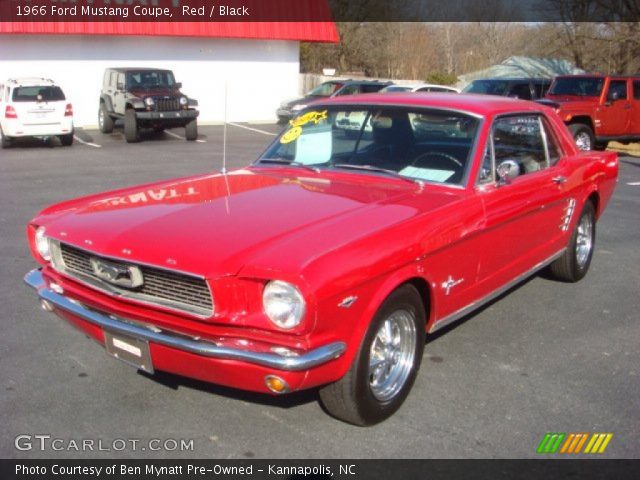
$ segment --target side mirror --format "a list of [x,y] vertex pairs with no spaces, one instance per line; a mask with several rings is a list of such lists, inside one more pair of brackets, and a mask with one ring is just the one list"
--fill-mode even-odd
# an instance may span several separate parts
[[117,85],[117,89],[120,90],[124,90],[125,88],[125,87],[124,83],[118,82]]
[[517,162],[513,160],[504,160],[497,166],[496,171],[499,179],[498,183],[501,185],[509,184],[514,179],[518,177],[520,173],[520,168]]
[[176,89],[181,89],[183,85],[182,82],[176,82],[174,85]]
[[612,103],[620,99],[620,93],[617,91],[611,91],[608,93],[607,100],[610,103]]

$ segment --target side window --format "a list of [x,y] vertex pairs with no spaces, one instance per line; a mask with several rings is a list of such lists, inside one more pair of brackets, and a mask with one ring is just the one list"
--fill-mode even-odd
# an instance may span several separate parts
[[493,144],[496,169],[502,162],[509,161],[515,162],[521,175],[532,173],[548,167],[544,140],[539,116],[535,115],[501,117],[493,123]]
[[609,90],[607,96],[607,100],[611,101],[615,99],[627,99],[627,80],[612,80],[609,86]]
[[547,145],[548,157],[550,165],[554,165],[558,162],[561,157],[563,153],[561,149],[560,145],[555,134],[549,124],[547,119],[543,119],[542,123],[544,130],[545,137]]
[[1,103],[4,99],[4,85],[0,84],[0,101]]
[[550,84],[551,83],[545,82],[535,82],[534,85],[535,98],[543,98],[549,88]]
[[362,85],[361,87],[362,93],[373,93],[378,92],[382,87],[383,89],[384,85],[380,85],[375,84],[371,85]]
[[122,73],[118,73],[117,76],[117,84],[115,85],[120,84],[125,85],[125,89],[126,88],[125,81],[125,75]]
[[633,98],[636,100],[640,100],[640,80],[635,80],[633,83]]
[[351,85],[349,85],[345,87],[337,94],[338,96],[345,95],[350,95],[359,93],[360,90],[359,85],[355,84]]
[[520,83],[514,85],[511,90],[509,96],[516,97],[520,99],[530,100],[531,96],[530,85],[527,83]]

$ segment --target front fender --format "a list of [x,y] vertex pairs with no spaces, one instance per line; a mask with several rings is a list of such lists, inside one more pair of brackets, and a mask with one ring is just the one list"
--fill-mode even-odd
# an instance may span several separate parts
[[[361,348],[364,337],[373,317],[386,298],[399,286],[413,279],[419,278],[430,284],[421,267],[419,261],[415,261],[398,269],[394,272],[371,280],[361,285],[334,295],[322,301],[318,308],[318,315],[313,344],[325,342],[330,338],[340,339],[347,344],[347,349],[341,358],[334,362],[331,369],[323,372],[319,372],[311,378],[306,378],[304,388],[337,381],[345,375],[351,366]],[[428,324],[433,310],[433,301],[429,301],[426,313]],[[356,297],[351,306],[345,306],[344,301]]]

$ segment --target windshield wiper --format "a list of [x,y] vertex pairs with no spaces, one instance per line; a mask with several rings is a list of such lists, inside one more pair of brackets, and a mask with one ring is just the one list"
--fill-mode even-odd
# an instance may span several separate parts
[[421,180],[409,177],[402,175],[395,170],[387,169],[370,165],[339,164],[334,164],[333,167],[336,168],[348,169],[357,170],[368,171],[378,173],[382,173],[392,177],[415,183],[421,186],[424,184]]
[[269,163],[280,164],[288,166],[300,167],[317,173],[321,172],[319,168],[296,161],[289,160],[285,158],[263,158],[259,159],[257,163]]

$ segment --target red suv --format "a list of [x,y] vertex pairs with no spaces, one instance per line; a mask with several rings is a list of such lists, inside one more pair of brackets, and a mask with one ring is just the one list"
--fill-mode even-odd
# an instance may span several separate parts
[[579,75],[557,76],[546,96],[540,102],[553,107],[567,125],[580,149],[585,150],[606,148],[608,142],[612,140],[627,142],[640,140],[640,76]]

